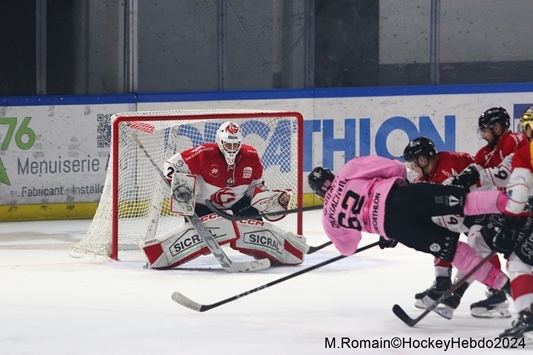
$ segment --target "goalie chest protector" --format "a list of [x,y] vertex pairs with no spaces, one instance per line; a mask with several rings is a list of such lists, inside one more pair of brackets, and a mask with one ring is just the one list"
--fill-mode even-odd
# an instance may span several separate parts
[[243,144],[236,160],[233,168],[229,168],[225,160],[218,147],[215,143],[207,143],[205,144],[182,152],[182,158],[189,168],[191,173],[201,176],[206,183],[220,188],[245,185],[248,186],[254,180],[261,179],[263,173],[261,163],[257,151],[249,145]]

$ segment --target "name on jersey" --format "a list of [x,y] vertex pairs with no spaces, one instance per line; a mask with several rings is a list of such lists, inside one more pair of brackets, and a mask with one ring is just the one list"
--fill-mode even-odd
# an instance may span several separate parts
[[260,246],[268,248],[279,253],[281,252],[281,247],[282,243],[273,233],[267,230],[259,231],[254,232],[244,233],[243,238],[245,244],[251,244]]
[[[328,219],[330,223],[333,228],[340,228],[337,222],[336,214],[337,207],[339,203],[341,197],[348,180],[344,179],[345,180],[338,181],[338,186],[330,188],[326,194],[326,199],[328,199],[328,195],[331,196],[330,192],[335,190],[335,194],[331,198],[331,203],[327,211]],[[323,211],[326,213],[326,210]]]
[[372,206],[372,215],[371,213],[372,219],[372,224],[373,230],[379,234],[381,234],[381,231],[379,230],[378,219],[379,213],[378,211],[381,194],[379,193],[375,193],[373,197]]

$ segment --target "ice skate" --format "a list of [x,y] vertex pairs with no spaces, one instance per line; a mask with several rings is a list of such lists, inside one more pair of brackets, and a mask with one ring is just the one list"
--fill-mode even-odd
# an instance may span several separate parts
[[518,318],[512,322],[512,327],[507,329],[498,336],[501,338],[515,338],[519,339],[523,338],[525,340],[525,344],[533,344],[533,312],[524,310],[518,313]]
[[437,277],[432,286],[424,291],[415,294],[415,307],[421,309],[426,309],[427,307],[423,301],[424,297],[426,296],[428,292],[433,291],[441,292],[441,294],[450,288],[451,284],[451,277],[441,276],[442,277]]
[[[451,319],[453,316],[454,310],[459,306],[461,297],[455,294],[452,294],[444,299],[437,307],[432,310],[446,319]],[[427,307],[431,306],[440,296],[439,296],[434,299],[430,296],[432,296],[431,292],[424,297],[423,301],[426,306]]]
[[[424,309],[434,304],[444,293],[448,291],[451,286],[451,279],[447,277],[437,277],[434,287],[429,289],[425,291],[425,296],[421,299]],[[453,317],[453,313],[460,303],[461,295],[457,294],[452,294],[444,299],[438,306],[433,309],[434,312],[447,319],[451,319]]]
[[491,288],[486,293],[487,299],[471,304],[470,308],[472,316],[478,318],[510,318],[511,314],[509,310],[509,304],[505,292],[500,290],[496,290]]

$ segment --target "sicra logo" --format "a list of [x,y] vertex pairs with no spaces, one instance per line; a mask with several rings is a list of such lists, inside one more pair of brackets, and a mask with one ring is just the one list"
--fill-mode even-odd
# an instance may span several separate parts
[[[22,150],[27,150],[34,146],[35,140],[35,132],[27,126],[31,120],[31,117],[25,117],[22,121],[20,125],[18,125],[18,118],[14,117],[5,117],[0,119],[0,126],[5,125],[7,126],[7,132],[4,136],[4,140],[1,141],[0,150],[6,150],[8,149],[13,138],[18,148]],[[0,157],[0,183],[2,184],[11,185],[10,180],[3,162]]]

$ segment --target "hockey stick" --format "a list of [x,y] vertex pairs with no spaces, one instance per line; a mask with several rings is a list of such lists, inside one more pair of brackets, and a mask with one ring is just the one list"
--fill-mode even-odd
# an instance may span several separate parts
[[[212,201],[208,200],[205,200],[205,205],[213,212],[217,214],[226,219],[233,221],[240,221],[244,219],[251,219],[274,215],[288,214],[293,213],[314,210],[322,209],[322,206],[314,206],[294,209],[290,210],[282,211],[266,214],[262,214],[246,216],[242,216],[232,215],[226,212],[222,209],[214,205]],[[333,242],[329,241],[317,246],[310,246],[306,244],[306,254],[311,254],[328,246]]]
[[418,317],[414,318],[409,317],[407,314],[399,305],[395,304],[393,307],[393,313],[401,320],[410,327],[414,326],[428,314],[432,311],[442,302],[454,292],[463,284],[478,270],[496,254],[496,251],[492,251],[491,253],[484,258],[473,268],[471,270],[455,283],[443,294],[421,314]]
[[[204,305],[190,299],[178,292],[174,292],[170,298],[181,305],[198,312],[204,312],[217,307],[236,300],[243,297],[267,288],[319,268],[347,257],[348,256],[341,255],[320,263],[298,271],[289,275],[285,276],[252,289],[212,304]],[[358,249],[354,254],[355,254],[379,245],[379,242],[375,242]]]
[[205,203],[208,208],[215,213],[226,219],[233,221],[239,221],[245,219],[249,219],[262,218],[272,216],[282,215],[315,210],[320,210],[324,207],[322,205],[318,206],[314,206],[302,207],[288,210],[272,212],[268,213],[261,213],[253,215],[241,216],[229,214],[222,209],[215,205],[209,200],[206,200]]
[[327,242],[317,246],[310,246],[306,253],[307,255],[311,254],[328,246],[332,244],[332,242],[330,241]]
[[[246,262],[232,262],[225,253],[216,240],[206,228],[195,212],[192,216],[188,216],[191,223],[197,232],[199,236],[201,236],[209,249],[224,269],[229,272],[244,272],[254,270],[262,270],[270,267],[270,259],[263,259]],[[132,137],[164,181],[165,181],[170,188],[171,185],[167,179],[138,138],[136,134],[132,134]]]

